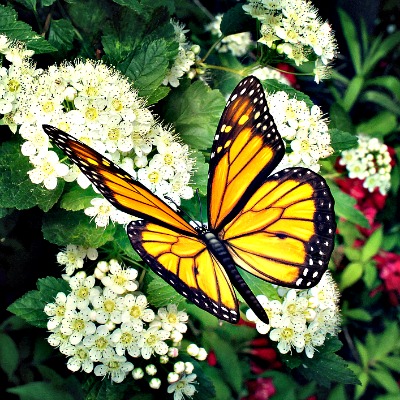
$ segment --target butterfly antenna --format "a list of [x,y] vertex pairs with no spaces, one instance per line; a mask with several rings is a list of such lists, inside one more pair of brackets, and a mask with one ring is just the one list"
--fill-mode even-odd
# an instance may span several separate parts
[[191,221],[200,229],[204,228],[203,227],[199,225],[197,221],[195,221],[193,217],[180,207],[173,199],[168,196],[164,196],[164,198],[168,200],[175,205],[175,206],[179,212],[179,213],[184,215]]

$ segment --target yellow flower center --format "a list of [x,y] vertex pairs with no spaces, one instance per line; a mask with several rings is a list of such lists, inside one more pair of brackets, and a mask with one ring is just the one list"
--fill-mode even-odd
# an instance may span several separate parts
[[146,340],[147,344],[152,347],[153,346],[157,343],[158,339],[156,335],[152,334],[150,334],[148,338]]
[[105,311],[110,313],[114,311],[115,307],[115,302],[113,300],[107,299],[109,300],[105,300],[104,305],[104,307]]
[[14,79],[10,79],[7,85],[8,89],[10,92],[14,92],[18,91],[20,87],[20,83],[16,80]]
[[141,308],[138,306],[136,305],[132,307],[130,311],[130,315],[134,318],[139,318],[142,314]]
[[117,99],[113,99],[111,103],[111,104],[115,111],[119,112],[122,111],[123,107],[123,105],[121,101]]
[[48,113],[54,112],[55,109],[54,104],[52,101],[46,101],[42,106],[42,108],[43,112]]
[[120,134],[120,130],[117,128],[111,128],[108,132],[108,138],[111,140],[117,140],[119,139],[121,135]]
[[95,345],[98,349],[103,350],[108,347],[108,342],[104,337],[100,337],[95,341]]
[[78,291],[77,293],[78,297],[82,298],[83,299],[87,298],[89,294],[89,291],[87,287],[81,287]]
[[87,96],[92,97],[97,96],[98,92],[97,88],[90,86],[88,86],[85,91],[87,95]]
[[133,341],[133,336],[129,332],[125,332],[121,335],[120,342],[122,343],[126,345],[127,345]]
[[96,108],[94,107],[89,107],[88,109],[87,107],[85,114],[85,118],[92,121],[97,119],[98,115],[98,112]]
[[73,330],[78,331],[82,331],[85,327],[85,321],[82,319],[77,318],[77,319],[74,320],[72,324]]
[[55,313],[57,317],[61,317],[64,316],[65,312],[66,309],[64,305],[63,305],[56,307],[56,313]]
[[54,173],[55,172],[54,168],[52,164],[48,162],[44,162],[42,166],[42,170],[46,175],[50,175]]
[[156,171],[152,171],[154,172],[151,172],[148,176],[149,181],[152,183],[157,183],[159,180],[159,173]]
[[164,161],[166,165],[172,165],[173,161],[173,156],[170,154],[166,154],[164,157]]
[[88,358],[88,354],[87,351],[81,348],[77,351],[76,355],[79,359],[84,360]]
[[177,315],[173,313],[169,313],[167,318],[170,324],[176,324],[178,321]]
[[301,147],[302,151],[308,151],[310,149],[310,145],[308,141],[306,140],[302,140],[301,143]]
[[293,337],[293,329],[289,328],[284,328],[281,333],[281,337],[287,340],[287,339],[291,339],[289,338]]
[[117,275],[114,277],[114,281],[116,285],[120,285],[120,286],[124,285],[127,281],[126,277],[122,275]]

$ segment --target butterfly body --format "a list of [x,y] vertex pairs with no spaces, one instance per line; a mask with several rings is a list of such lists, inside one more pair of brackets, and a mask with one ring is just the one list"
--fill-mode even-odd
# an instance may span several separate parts
[[240,314],[234,287],[262,321],[268,322],[267,314],[238,271],[238,267],[266,281],[283,286],[302,289],[311,287],[318,283],[327,267],[334,244],[335,222],[333,208],[334,200],[324,179],[313,171],[299,167],[274,172],[285,152],[285,147],[269,112],[261,83],[253,76],[241,81],[230,96],[217,129],[210,157],[207,203],[208,228],[193,227],[162,200],[108,159],[64,132],[47,125],[42,126],[46,133],[79,167],[97,188],[116,208],[143,219],[129,223],[127,232],[133,247],[147,264],[160,276],[190,301],[222,320],[237,324]]

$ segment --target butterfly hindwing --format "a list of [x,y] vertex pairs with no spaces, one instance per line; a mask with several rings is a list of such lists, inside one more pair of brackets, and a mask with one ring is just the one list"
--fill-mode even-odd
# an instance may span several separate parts
[[228,101],[219,123],[212,148],[210,160],[208,190],[208,217],[210,229],[217,231],[231,219],[241,209],[244,199],[257,189],[259,179],[270,174],[281,160],[284,154],[284,144],[277,130],[268,108],[262,85],[256,77],[249,77],[242,80],[234,90]]
[[143,221],[132,221],[128,227],[128,235],[134,248],[147,264],[179,293],[198,306],[214,315],[218,318],[235,324],[239,318],[238,305],[235,293],[224,269],[207,248],[204,242],[198,238],[187,236],[175,231],[156,224]]
[[236,264],[251,273],[265,280],[284,286],[301,289],[310,287],[318,283],[326,269],[333,249],[335,229],[335,221],[333,209],[334,201],[326,182],[322,177],[310,170],[303,168],[291,168],[276,173],[268,178],[264,182],[234,219],[226,225],[221,233],[221,237],[231,253]]
[[170,207],[139,182],[135,180],[121,168],[109,160],[93,149],[64,132],[58,129],[48,125],[44,125],[43,129],[49,136],[53,142],[57,144],[82,171],[103,195],[108,200],[118,209],[135,216],[139,218],[143,218],[154,221],[162,225],[176,229],[190,235],[197,235],[196,231]]

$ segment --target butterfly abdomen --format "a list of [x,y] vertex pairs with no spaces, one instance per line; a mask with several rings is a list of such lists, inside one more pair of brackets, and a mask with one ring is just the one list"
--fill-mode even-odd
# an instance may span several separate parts
[[208,231],[201,235],[209,251],[215,257],[225,270],[227,274],[237,291],[238,291],[249,306],[262,321],[268,324],[268,317],[264,309],[258,301],[238,271],[235,263],[225,244],[212,232]]

